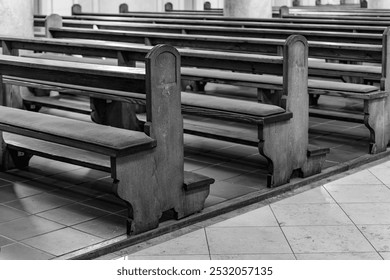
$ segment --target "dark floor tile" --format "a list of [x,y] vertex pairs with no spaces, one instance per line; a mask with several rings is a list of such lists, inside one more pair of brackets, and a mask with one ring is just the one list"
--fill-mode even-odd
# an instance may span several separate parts
[[72,203],[72,201],[58,197],[54,195],[43,193],[11,202],[5,204],[5,205],[24,211],[29,213],[34,214],[45,211]]
[[0,203],[4,203],[8,202],[27,197],[38,194],[43,192],[32,187],[28,184],[24,183],[11,183],[11,185],[0,187]]
[[39,213],[38,216],[54,221],[67,226],[71,226],[80,223],[93,219],[109,214],[105,211],[99,210],[99,209],[80,204],[76,203],[62,207]]
[[246,173],[240,176],[234,177],[225,181],[230,183],[258,189],[262,189],[266,188],[267,180],[267,170],[265,169],[263,170],[259,170],[254,172]]
[[113,213],[123,210],[127,209],[126,205],[123,201],[116,197],[112,195],[107,194],[96,198],[87,200],[82,202],[82,204],[97,208],[106,211]]
[[210,191],[210,195],[216,196],[217,197],[226,199],[230,199],[244,195],[253,192],[258,191],[254,188],[248,187],[223,181],[219,181],[211,185]]
[[65,227],[60,224],[32,215],[30,216],[18,219],[8,222],[0,224],[0,234],[18,241],[29,238],[46,233]]
[[67,183],[76,185],[102,178],[109,175],[110,174],[106,173],[89,169],[85,168],[80,168],[82,169],[79,169],[54,175],[51,177],[57,179],[55,180],[63,181]]
[[357,158],[367,153],[362,152],[360,153],[351,153],[346,151],[335,149],[331,149],[330,153],[328,154],[326,158],[327,160],[340,163],[349,161]]
[[184,170],[189,171],[194,171],[198,169],[207,167],[208,166],[213,165],[211,164],[199,161],[189,158],[185,158],[184,161]]
[[10,184],[10,182],[9,181],[1,180],[0,178],[0,187]]
[[95,235],[105,239],[109,239],[117,237],[126,234],[126,224],[127,222],[125,217],[116,215],[109,215],[100,218],[89,221],[73,226],[75,229]]
[[217,181],[227,180],[227,179],[235,177],[243,174],[247,172],[242,170],[241,170],[222,165],[213,165],[203,168],[199,169],[195,172],[206,176],[207,176],[216,180]]
[[1,251],[1,247],[14,243],[16,242],[12,240],[0,235],[0,253]]
[[35,249],[22,244],[16,243],[10,245],[2,247],[0,253],[0,260],[48,260],[53,258],[54,256]]
[[103,241],[103,239],[97,237],[71,228],[65,228],[59,230],[24,240],[23,243],[48,253],[52,255],[59,256],[99,243]]
[[227,199],[219,197],[213,195],[209,195],[206,200],[205,203],[204,207],[206,208],[221,203],[225,201],[227,201]]
[[8,207],[4,205],[0,205],[0,223],[6,222],[23,217],[28,216],[29,214],[23,211],[9,207]]
[[81,185],[78,185],[67,188],[55,190],[49,193],[56,196],[66,199],[71,200],[74,202],[79,202],[91,199],[91,198],[95,198],[99,196],[102,196],[104,193],[83,187],[79,186]]

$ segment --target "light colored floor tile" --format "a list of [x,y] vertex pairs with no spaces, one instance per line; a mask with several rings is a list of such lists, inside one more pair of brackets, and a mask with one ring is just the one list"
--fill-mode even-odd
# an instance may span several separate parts
[[295,258],[294,254],[241,254],[239,255],[211,255],[211,259],[214,260],[295,260]]
[[0,260],[45,260],[52,259],[54,256],[35,249],[18,243],[14,243],[14,244],[9,245],[2,247],[1,246],[0,255]]
[[206,255],[160,255],[152,256],[154,255],[147,256],[131,255],[123,257],[120,259],[129,260],[210,260],[210,256],[208,254]]
[[280,226],[287,226],[310,225],[348,225],[352,223],[348,217],[337,204],[288,204],[270,205],[276,217],[279,222]]
[[326,188],[335,200],[339,203],[355,203],[378,202],[390,202],[390,189],[384,185],[333,185],[329,186],[326,186]]
[[364,225],[379,225],[383,224],[388,225],[390,224],[390,203],[358,203],[354,204],[341,204],[340,205],[355,224]]
[[370,172],[368,170],[365,170],[358,172],[344,177],[329,183],[324,186],[337,185],[343,185],[341,184],[353,185],[362,184],[360,185],[378,184],[382,184],[382,182]]
[[380,252],[380,254],[384,260],[390,260],[390,252]]
[[278,223],[269,206],[263,207],[240,215],[215,224],[209,227],[247,227],[266,226],[270,226],[277,227]]
[[280,228],[278,227],[245,227],[241,228],[206,228],[207,236],[211,255],[219,254],[217,255],[254,254],[279,253],[292,253],[290,248]]
[[381,251],[390,252],[390,225],[362,225],[364,226],[359,226],[360,229],[374,247],[377,251]]
[[154,246],[148,248],[132,254],[134,256],[152,256],[175,255],[208,255],[209,253],[206,236],[203,228],[199,230],[195,231],[176,238]]
[[336,203],[333,199],[329,194],[324,187],[319,187],[312,189],[292,196],[274,203],[275,205],[280,204],[292,204],[313,203]]
[[65,228],[49,233],[28,239],[24,240],[23,243],[53,255],[58,256],[80,249],[85,248],[94,244],[104,241],[103,239],[69,228]]
[[52,231],[57,230],[64,227],[64,226],[58,223],[54,222],[32,215],[18,219],[8,222],[0,224],[0,234],[19,241],[24,239],[29,238]]
[[299,227],[284,227],[283,230],[290,245],[295,253],[333,253],[340,252],[338,253],[347,252],[371,252],[375,251],[365,238],[355,226],[301,226]]
[[296,258],[299,260],[382,260],[382,258],[378,253],[374,252],[371,252],[367,253],[325,253],[303,254],[296,254]]
[[369,168],[369,171],[374,175],[382,182],[387,185],[390,185],[390,163],[389,162]]

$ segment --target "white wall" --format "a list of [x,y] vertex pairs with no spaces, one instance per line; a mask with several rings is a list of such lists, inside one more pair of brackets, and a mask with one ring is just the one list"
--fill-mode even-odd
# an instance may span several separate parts
[[291,7],[292,5],[292,1],[294,0],[273,0],[272,2],[272,6],[280,7],[281,6],[286,6]]

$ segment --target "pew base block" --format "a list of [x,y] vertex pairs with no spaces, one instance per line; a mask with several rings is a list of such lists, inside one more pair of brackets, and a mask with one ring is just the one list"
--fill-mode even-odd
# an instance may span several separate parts
[[321,173],[322,167],[326,159],[327,154],[330,152],[330,148],[320,148],[312,146],[309,146],[309,148],[307,154],[307,160],[304,166],[301,169],[303,179],[304,178],[317,174]]

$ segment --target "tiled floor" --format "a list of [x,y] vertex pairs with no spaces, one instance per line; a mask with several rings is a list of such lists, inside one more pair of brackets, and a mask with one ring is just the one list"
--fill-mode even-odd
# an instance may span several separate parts
[[390,173],[390,160],[382,163],[367,167],[355,173],[315,187],[286,198],[276,198],[218,217],[209,221],[194,225],[189,228],[182,230],[183,235],[176,237],[171,234],[102,257],[101,259],[208,259],[216,260],[221,259],[264,259],[303,260],[352,259],[375,260],[390,259],[390,184],[381,178]]
[[[135,252],[130,258],[163,258],[167,255],[171,258],[277,258],[286,259],[309,258],[389,258],[389,244],[386,238],[390,226],[390,196],[388,187],[390,183],[390,163],[385,163],[347,179],[343,179],[261,208],[257,205],[242,209],[227,216],[249,211],[241,217],[215,224],[215,219],[180,230],[147,243],[152,245],[187,233],[189,234],[142,251],[145,243],[103,257],[114,259],[122,255]],[[109,174],[55,161],[34,157],[28,171],[16,170],[0,174],[0,259],[45,259],[66,258],[70,254],[91,246],[96,248],[113,240],[118,241],[126,239],[125,228],[125,204],[105,192],[110,186]],[[185,169],[209,176],[217,179],[206,202],[207,207],[260,190],[265,190],[264,160],[260,157],[257,148],[185,135]],[[310,118],[310,142],[332,148],[325,165],[327,168],[366,154],[368,137],[364,125]],[[334,239],[338,241],[331,246],[325,243]],[[259,235],[264,242],[258,243]],[[226,238],[220,239],[221,233]],[[225,219],[226,215],[217,220]]]

